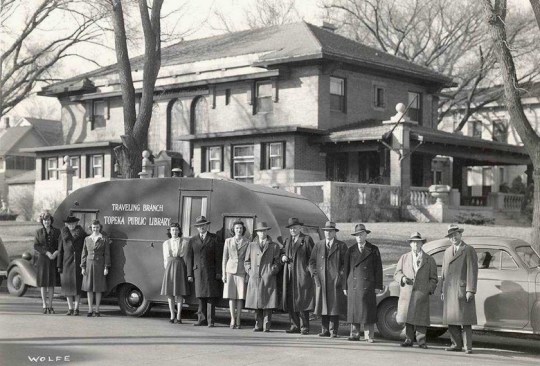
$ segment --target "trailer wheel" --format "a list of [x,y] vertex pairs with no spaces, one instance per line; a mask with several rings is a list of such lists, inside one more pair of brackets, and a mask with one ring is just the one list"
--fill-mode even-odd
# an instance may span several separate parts
[[446,333],[447,329],[447,328],[432,327],[428,327],[427,330],[426,336],[430,339],[434,339],[439,337]]
[[123,284],[119,289],[117,293],[118,303],[121,310],[124,314],[129,316],[140,317],[144,316],[148,313],[150,309],[152,304],[145,298],[141,290],[135,286],[131,284]]
[[404,326],[397,323],[396,318],[398,303],[398,298],[393,297],[385,300],[379,305],[377,313],[377,327],[379,331],[384,338],[398,340],[400,339]]
[[20,270],[18,266],[13,266],[8,274],[7,281],[7,285],[8,291],[10,295],[20,297],[24,295],[29,287],[25,283]]

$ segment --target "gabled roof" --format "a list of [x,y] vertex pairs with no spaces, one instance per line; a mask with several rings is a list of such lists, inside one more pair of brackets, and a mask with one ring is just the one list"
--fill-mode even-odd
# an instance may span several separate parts
[[61,142],[63,137],[62,130],[62,125],[61,121],[28,117],[22,117],[17,124],[18,125],[25,121],[29,123],[34,127],[47,143],[49,145],[53,145],[57,144]]
[[[447,86],[451,85],[451,79],[427,68],[364,45],[330,31],[302,21],[301,22],[243,31],[210,37],[180,42],[162,49],[162,67],[173,65],[179,65],[208,60],[212,60],[245,55],[256,55],[257,60],[251,64],[264,67],[298,61],[309,61],[326,59],[339,61],[386,72],[413,77],[420,80]],[[117,65],[113,64],[63,81],[43,88],[42,94],[48,95],[63,92],[69,89],[70,85],[80,83],[82,79],[99,77],[117,72]],[[143,56],[138,56],[131,59],[132,71],[143,68]]]
[[33,129],[30,125],[25,127],[11,127],[5,130],[5,131],[0,137],[0,156],[3,156],[15,150],[16,146],[23,137]]

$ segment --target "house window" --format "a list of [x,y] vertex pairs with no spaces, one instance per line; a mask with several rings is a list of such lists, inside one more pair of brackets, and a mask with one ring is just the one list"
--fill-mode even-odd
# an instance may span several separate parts
[[409,102],[408,117],[413,121],[418,122],[421,126],[422,122],[422,105],[421,94],[416,92],[408,92],[408,104]]
[[493,123],[493,127],[492,140],[500,142],[507,143],[508,137],[508,127],[507,123],[503,120],[494,120]]
[[271,142],[263,145],[263,157],[261,166],[265,169],[285,169],[285,142]]
[[374,85],[373,93],[373,97],[374,107],[377,108],[384,108],[386,107],[385,96],[385,90],[382,86],[376,85]]
[[100,128],[104,128],[106,125],[105,121],[106,121],[106,112],[107,105],[105,101],[94,101],[93,104],[93,118],[92,129]]
[[58,170],[57,172],[58,166],[58,159],[56,158],[48,158],[47,161],[47,168],[46,173],[47,171],[46,179],[49,180],[54,180],[58,179]]
[[225,92],[225,105],[229,105],[230,103],[231,93],[231,89],[226,89]]
[[330,109],[337,111],[345,112],[345,100],[346,96],[345,89],[345,79],[341,78],[334,77],[330,77]]
[[256,85],[256,113],[268,113],[273,111],[273,90],[271,82],[258,82]]
[[103,177],[103,155],[90,155],[89,158],[89,177],[94,178]]
[[233,178],[238,181],[247,182],[253,183],[254,179],[254,145],[240,145],[236,146],[233,146]]
[[74,156],[76,157],[70,157],[70,164],[71,166],[74,170],[74,177],[80,178],[80,157],[78,156]]
[[469,128],[470,128],[469,135],[476,138],[482,138],[482,128],[483,130],[482,122],[480,121],[471,121]]
[[207,167],[209,172],[220,172],[223,170],[222,167],[222,161],[223,163],[222,154],[222,147],[220,146],[216,146],[214,147],[208,147],[207,150]]
[[[10,170],[35,170],[35,158],[31,157],[19,156],[5,156],[5,169]],[[0,161],[0,168],[2,163]]]

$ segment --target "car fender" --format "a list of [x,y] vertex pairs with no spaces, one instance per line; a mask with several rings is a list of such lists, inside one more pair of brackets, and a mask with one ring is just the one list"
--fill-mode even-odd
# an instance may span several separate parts
[[540,334],[540,299],[536,298],[538,299],[534,302],[531,312],[531,323],[532,329],[534,334]]
[[35,287],[37,286],[36,277],[36,272],[34,266],[28,261],[22,258],[16,258],[10,262],[7,272],[9,273],[14,267],[18,267],[25,284],[29,286]]

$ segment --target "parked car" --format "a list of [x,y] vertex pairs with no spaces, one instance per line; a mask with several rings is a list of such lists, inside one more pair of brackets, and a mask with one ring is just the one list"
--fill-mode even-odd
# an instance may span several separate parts
[[7,269],[9,262],[9,258],[7,252],[3,243],[2,239],[0,237],[0,286],[7,275]]
[[[478,255],[479,268],[476,298],[476,305],[478,324],[472,329],[491,331],[540,334],[540,256],[527,242],[518,239],[501,237],[463,237],[464,241],[475,249]],[[385,271],[385,278],[388,282],[383,293],[378,298],[378,321],[377,326],[384,338],[398,339],[404,326],[397,323],[395,318],[397,307],[400,287],[398,283],[392,280],[395,266]],[[441,282],[430,299],[430,308],[431,326],[428,330],[428,335],[435,336],[441,335],[448,329],[442,323],[443,302],[441,300]],[[451,245],[448,239],[441,239],[424,244],[424,251],[432,256],[437,264],[439,279],[441,275],[444,250]]]

